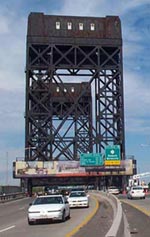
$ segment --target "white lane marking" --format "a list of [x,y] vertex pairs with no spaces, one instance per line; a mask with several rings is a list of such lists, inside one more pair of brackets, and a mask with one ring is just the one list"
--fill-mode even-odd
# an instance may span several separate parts
[[4,229],[0,230],[0,233],[6,231],[10,229],[15,228],[15,224],[14,226],[11,226]]

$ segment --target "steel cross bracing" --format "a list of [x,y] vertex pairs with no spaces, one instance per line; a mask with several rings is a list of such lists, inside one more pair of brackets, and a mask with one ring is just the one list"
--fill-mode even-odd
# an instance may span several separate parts
[[[121,145],[121,151],[124,158],[124,124],[123,89],[122,66],[122,51],[121,46],[94,46],[72,45],[40,44],[28,43],[27,48],[26,88],[26,147],[31,147],[31,149],[26,151],[25,160],[41,160],[43,161],[65,159],[70,160],[75,160],[79,159],[79,154],[86,152],[102,152],[106,145],[117,144]],[[75,95],[69,91],[76,83],[80,84],[77,87],[78,93]],[[61,94],[60,98],[57,95],[57,88]]]

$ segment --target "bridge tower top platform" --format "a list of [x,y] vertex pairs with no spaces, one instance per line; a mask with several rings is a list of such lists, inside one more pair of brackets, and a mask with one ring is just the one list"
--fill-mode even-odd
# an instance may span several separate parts
[[52,15],[46,15],[42,13],[30,13],[28,19],[28,23],[27,38],[28,42],[32,43],[36,42],[37,43],[63,43],[64,38],[64,43],[77,44],[81,43],[86,45],[91,44],[96,45],[94,44],[111,45],[122,45],[122,41],[121,26],[120,18],[117,16],[95,17],[68,16]]

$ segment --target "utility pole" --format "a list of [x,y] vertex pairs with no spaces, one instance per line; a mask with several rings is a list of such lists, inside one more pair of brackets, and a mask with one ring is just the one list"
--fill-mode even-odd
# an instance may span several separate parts
[[8,154],[8,150],[6,153],[6,185],[8,185],[9,177],[9,167]]

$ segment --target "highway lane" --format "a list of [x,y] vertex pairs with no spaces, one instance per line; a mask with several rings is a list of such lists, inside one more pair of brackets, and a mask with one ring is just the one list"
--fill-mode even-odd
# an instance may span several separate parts
[[142,237],[149,237],[150,235],[150,197],[146,195],[146,199],[135,199],[129,200],[124,196],[119,199],[122,201],[122,205],[124,212],[126,215],[129,225],[131,236]]
[[96,198],[98,199],[100,206],[99,204],[99,208],[96,213],[90,221],[77,232],[73,237],[105,237],[113,222],[113,211],[112,207],[108,201],[102,196],[97,195],[97,192],[96,194]]
[[[125,214],[129,223],[129,225],[131,236],[142,237],[150,237],[150,196],[146,196],[146,199],[140,199],[128,200],[126,196],[124,195],[117,195],[117,196],[122,202],[122,206]],[[84,236],[89,237],[99,237],[97,236],[105,237],[106,231],[107,230],[108,230],[107,226],[108,224],[110,228],[111,218],[112,212],[110,212],[110,208],[107,203],[103,203],[101,198],[101,204],[105,204],[108,208],[107,207],[103,215],[100,209],[89,223],[77,233],[73,236],[76,237]]]
[[33,199],[25,198],[23,199],[17,200],[5,203],[1,203],[0,206],[0,231],[3,227],[4,228],[9,225],[9,226],[14,225],[14,224],[17,220],[21,220],[21,219],[25,218],[26,211],[29,205],[29,204],[32,200]]
[[64,237],[73,230],[73,229],[86,220],[87,216],[91,215],[96,205],[96,204],[95,200],[90,198],[90,207],[88,208],[76,209],[71,209],[71,218],[65,222],[64,223],[56,222],[54,223],[38,224],[31,226],[28,225],[27,220],[27,211],[30,201],[31,203],[31,198],[26,198],[21,200],[10,202],[11,203],[0,204],[0,237],[28,237],[26,236],[35,237]]
[[123,202],[124,202],[133,206],[134,207],[135,207],[139,210],[146,214],[146,215],[150,216],[150,196],[146,196],[146,198],[144,199],[134,199],[130,200],[125,197],[123,198]]
[[[27,210],[32,198],[26,198],[21,200],[10,202],[11,203],[0,204],[0,237],[28,237],[26,236],[35,237],[70,237],[72,236],[77,237],[82,236],[91,237],[95,237],[99,236],[104,237],[110,227],[112,223],[112,212],[111,208],[107,203],[100,199],[100,207],[94,217],[86,224],[87,217],[91,215],[96,206],[96,202],[94,199],[90,199],[90,208],[75,209],[71,209],[71,219],[63,223],[56,222],[54,223],[37,224],[30,227],[27,222]],[[150,198],[148,197],[144,200],[129,200],[124,196],[118,196],[122,203],[123,208],[128,220],[130,228],[131,233],[133,233],[133,236],[140,237],[150,237]],[[74,233],[73,230],[77,230]]]

